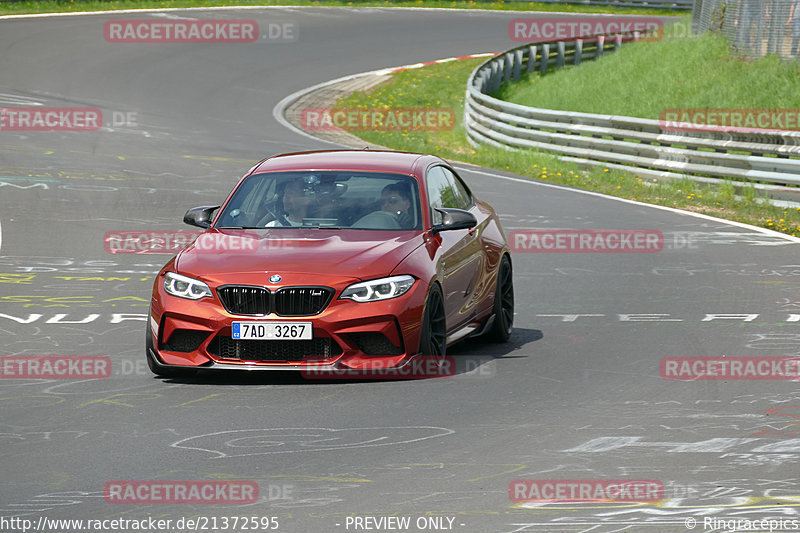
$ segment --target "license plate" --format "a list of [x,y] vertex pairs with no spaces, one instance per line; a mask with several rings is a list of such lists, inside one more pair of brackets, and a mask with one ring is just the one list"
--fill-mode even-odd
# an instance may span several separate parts
[[308,340],[313,339],[312,322],[232,322],[232,338],[240,340]]

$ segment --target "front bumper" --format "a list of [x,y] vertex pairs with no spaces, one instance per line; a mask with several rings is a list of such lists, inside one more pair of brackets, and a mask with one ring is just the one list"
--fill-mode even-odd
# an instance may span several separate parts
[[[216,290],[212,287],[213,297],[194,301],[168,295],[163,288],[163,276],[159,273],[154,284],[148,324],[146,348],[150,359],[156,367],[166,369],[231,370],[253,371],[266,370],[320,370],[386,368],[402,366],[407,359],[418,352],[422,319],[427,291],[425,284],[419,279],[405,294],[390,300],[360,303],[338,297],[346,285],[332,286],[335,292],[331,301],[320,313],[308,316],[279,316],[273,313],[261,316],[231,314],[222,303]],[[231,339],[232,321],[257,321],[312,322],[313,337],[312,341],[240,340]],[[273,291],[278,288],[263,285]]]

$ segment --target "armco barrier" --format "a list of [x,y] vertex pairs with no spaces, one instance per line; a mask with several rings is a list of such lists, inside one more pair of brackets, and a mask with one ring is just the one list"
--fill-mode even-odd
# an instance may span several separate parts
[[616,168],[624,168],[643,176],[668,178],[689,176],[698,181],[715,183],[730,178],[761,183],[753,185],[776,198],[800,201],[800,136],[800,131],[760,132],[756,133],[697,131],[664,133],[659,120],[535,108],[503,101],[488,95],[499,89],[502,83],[519,80],[522,69],[545,72],[552,67],[559,68],[568,63],[576,65],[585,60],[593,60],[622,46],[622,37],[600,38],[595,41],[548,42],[519,46],[489,59],[474,70],[467,83],[464,122],[468,138],[473,145],[489,144],[509,149],[534,149],[558,153],[565,159],[584,164],[601,164]]

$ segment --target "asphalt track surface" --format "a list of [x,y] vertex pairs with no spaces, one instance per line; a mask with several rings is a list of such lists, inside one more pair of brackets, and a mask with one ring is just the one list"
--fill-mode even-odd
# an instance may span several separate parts
[[[144,319],[153,275],[168,257],[105,253],[102,237],[109,230],[189,229],[179,223],[186,208],[218,203],[250,164],[272,153],[331,147],[282,128],[271,115],[276,103],[294,91],[344,75],[379,68],[509,48],[508,13],[331,8],[235,10],[0,20],[0,98],[5,106],[28,105],[99,107],[105,114],[134,112],[135,124],[111,125],[95,132],[0,132],[0,343],[3,355],[106,355],[112,360],[112,377],[94,380],[0,380],[0,519],[29,519],[172,519],[206,517],[242,516],[277,517],[280,532],[364,531],[573,532],[682,532],[687,518],[697,519],[696,531],[724,531],[704,519],[800,519],[800,443],[796,423],[800,410],[796,381],[673,381],[660,378],[659,361],[666,356],[800,356],[800,244],[752,229],[470,169],[462,172],[477,195],[495,205],[507,231],[528,228],[642,228],[663,231],[665,246],[658,254],[515,253],[516,328],[507,346],[466,343],[451,348],[461,368],[453,379],[318,383],[283,374],[176,381],[154,378],[144,367]],[[289,20],[300,28],[295,41],[245,44],[113,44],[102,39],[105,19],[154,17],[253,18],[261,24]],[[103,500],[103,486],[111,480],[221,480],[252,480],[260,486],[258,502],[248,505],[111,504]],[[622,479],[656,479],[664,484],[664,499],[656,503],[513,503],[508,496],[509,483],[516,479]],[[377,523],[352,520],[410,516],[408,529],[377,528]],[[21,531],[20,525],[6,522],[1,531]],[[417,519],[440,519],[417,529]]]

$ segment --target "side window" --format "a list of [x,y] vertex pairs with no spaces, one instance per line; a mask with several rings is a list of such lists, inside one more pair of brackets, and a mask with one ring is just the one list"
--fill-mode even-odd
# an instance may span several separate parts
[[471,208],[473,204],[471,193],[462,180],[449,169],[444,167],[441,167],[446,175],[447,175],[452,185],[458,205],[457,208],[467,210]]
[[437,208],[458,208],[458,203],[456,195],[451,182],[443,167],[439,166],[434,166],[428,170],[426,180],[427,191],[431,210],[432,224],[440,224],[442,220],[441,214],[434,209]]

